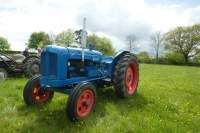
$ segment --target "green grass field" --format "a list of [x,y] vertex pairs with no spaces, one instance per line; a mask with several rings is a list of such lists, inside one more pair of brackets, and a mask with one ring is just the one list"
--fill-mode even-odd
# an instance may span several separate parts
[[26,106],[23,100],[23,88],[27,81],[27,79],[22,77],[18,78],[10,78],[6,81],[0,83],[0,133],[16,133],[20,132],[41,133],[121,133],[130,133],[134,132],[141,133],[156,133],[154,132],[167,133],[175,132],[182,133],[196,133],[200,132],[200,67],[175,66],[159,65],[154,65],[140,64],[140,80],[137,93],[132,97],[123,100],[116,98],[114,90],[112,87],[103,89],[98,89],[97,92],[98,97],[95,111],[85,118],[73,123],[67,120],[65,112],[68,96],[60,93],[55,93],[53,100],[49,103],[31,107]]

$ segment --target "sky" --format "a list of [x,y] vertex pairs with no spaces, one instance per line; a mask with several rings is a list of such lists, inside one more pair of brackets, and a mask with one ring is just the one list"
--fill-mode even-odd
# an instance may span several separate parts
[[116,51],[122,50],[126,50],[126,46],[127,42],[126,37],[129,35],[135,35],[137,38],[138,51],[146,51],[150,52],[154,50],[150,47],[150,36],[154,33],[160,31],[164,33],[178,26],[189,26],[200,22],[200,0],[0,0],[0,37],[6,38],[11,45],[11,50],[24,50],[32,32],[36,32],[43,31],[47,33],[51,32],[57,34],[68,29],[78,30],[82,28],[83,22],[83,18],[86,18],[86,29],[89,34],[95,33],[99,36],[105,37],[111,40]]

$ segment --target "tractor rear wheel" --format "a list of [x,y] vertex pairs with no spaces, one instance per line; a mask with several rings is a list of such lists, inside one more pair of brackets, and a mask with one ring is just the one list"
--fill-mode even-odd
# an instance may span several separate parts
[[70,94],[67,105],[66,110],[67,115],[68,119],[72,121],[76,121],[81,118],[86,116],[95,109],[97,95],[95,87],[90,83],[89,82],[85,82],[77,85],[75,87]]
[[42,91],[39,81],[39,76],[34,76],[36,77],[32,77],[27,83],[24,88],[23,95],[24,100],[27,105],[33,105],[43,103],[45,103],[52,100],[54,93],[53,91],[46,90]]
[[2,82],[6,80],[8,76],[8,74],[6,70],[2,68],[0,68],[0,82]]
[[32,58],[34,59],[29,59],[25,64],[24,70],[25,76],[29,77],[38,76],[40,72],[40,60],[36,58]]
[[116,66],[115,69],[114,73],[114,77],[113,82],[114,80],[114,86],[116,94],[118,98],[122,98],[122,99],[132,95],[137,91],[138,82],[139,78],[139,68],[137,59],[133,54],[129,53],[127,53],[118,61]]

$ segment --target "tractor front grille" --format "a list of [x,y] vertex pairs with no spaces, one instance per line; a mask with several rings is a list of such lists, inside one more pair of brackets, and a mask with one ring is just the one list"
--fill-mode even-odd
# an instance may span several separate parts
[[47,76],[47,70],[46,72],[47,63],[46,58],[47,60],[46,55],[46,53],[42,53],[41,56],[40,68],[40,72],[41,76]]
[[56,78],[57,76],[57,69],[58,71],[57,67],[58,63],[57,62],[57,58],[58,60],[57,54],[51,53],[49,55],[49,77],[52,78]]
[[52,78],[56,78],[57,76],[57,72],[58,68],[57,70],[58,61],[57,63],[58,59],[57,54],[53,53],[42,53],[41,58],[41,70],[40,68],[41,72],[41,76]]

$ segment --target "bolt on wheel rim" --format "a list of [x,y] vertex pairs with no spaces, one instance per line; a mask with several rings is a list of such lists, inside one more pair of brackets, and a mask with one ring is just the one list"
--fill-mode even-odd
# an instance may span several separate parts
[[35,65],[32,65],[31,70],[31,72],[35,74],[39,72],[39,66],[37,64],[33,64]]

